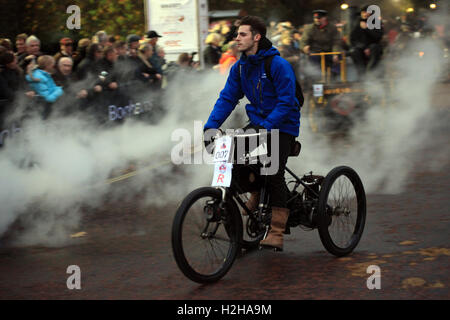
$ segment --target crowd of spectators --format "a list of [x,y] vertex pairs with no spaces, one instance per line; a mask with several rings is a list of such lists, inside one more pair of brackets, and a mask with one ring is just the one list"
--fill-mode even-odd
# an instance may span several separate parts
[[[165,78],[171,76],[184,66],[186,58],[184,54],[176,63],[170,64],[166,63],[164,49],[158,45],[158,40],[161,36],[155,31],[148,31],[144,37],[132,34],[127,36],[125,41],[121,41],[103,31],[99,31],[90,39],[84,38],[75,43],[72,38],[65,37],[59,40],[59,50],[50,54],[41,52],[41,41],[34,35],[19,34],[15,40],[15,46],[10,39],[0,39],[0,125],[5,116],[10,113],[18,101],[26,101],[28,105],[39,110],[39,114],[45,119],[55,112],[71,113],[91,107],[103,106],[110,101],[127,103],[135,92],[150,92],[156,95],[163,90]],[[190,63],[192,59],[188,54],[187,59]]]

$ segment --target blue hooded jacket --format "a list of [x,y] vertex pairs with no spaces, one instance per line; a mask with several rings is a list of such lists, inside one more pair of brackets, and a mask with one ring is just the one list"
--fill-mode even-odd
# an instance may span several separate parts
[[[246,96],[250,103],[246,105],[246,111],[251,124],[261,126],[269,130],[276,129],[296,137],[299,135],[300,119],[299,103],[296,97],[296,78],[290,63],[281,57],[279,51],[272,46],[266,49],[261,49],[254,55],[247,56],[243,54],[240,60],[235,63],[231,69],[225,87],[222,91],[204,128],[209,129],[215,129],[219,128],[235,108],[240,99]],[[272,82],[265,73],[264,59],[274,55],[271,65]]]
[[56,101],[63,93],[62,88],[56,85],[53,79],[50,74],[43,70],[39,69],[35,69],[32,74],[35,79],[39,79],[39,81],[33,81],[28,74],[25,79],[30,83],[30,87],[37,93],[45,99],[45,101],[52,103]]

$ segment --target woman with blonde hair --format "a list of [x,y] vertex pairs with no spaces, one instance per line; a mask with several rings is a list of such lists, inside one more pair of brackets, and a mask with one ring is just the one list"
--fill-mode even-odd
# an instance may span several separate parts
[[147,42],[143,42],[139,47],[137,55],[139,59],[139,63],[138,67],[136,71],[136,78],[140,80],[145,83],[149,83],[156,87],[160,87],[162,77],[151,64],[149,60],[153,53],[153,48],[151,44]]
[[205,65],[208,69],[209,68],[213,67],[218,64],[222,54],[222,51],[220,46],[222,41],[222,37],[220,34],[216,33],[210,33],[207,37],[205,41],[207,45],[203,53]]
[[51,56],[45,55],[38,58],[37,63],[39,67],[31,71],[32,75],[33,76],[27,75],[25,79],[29,82],[32,89],[45,99],[45,101],[52,103],[56,101],[63,93],[62,88],[56,85],[51,75],[55,72],[55,59]]
[[52,104],[58,100],[64,93],[61,87],[56,85],[51,75],[55,72],[55,59],[51,56],[47,55],[43,55],[38,58],[37,62],[38,68],[31,70],[30,69],[31,75],[26,75],[26,79],[33,91],[35,92],[44,99],[46,103],[44,107],[43,118],[44,119],[48,118],[52,110]]

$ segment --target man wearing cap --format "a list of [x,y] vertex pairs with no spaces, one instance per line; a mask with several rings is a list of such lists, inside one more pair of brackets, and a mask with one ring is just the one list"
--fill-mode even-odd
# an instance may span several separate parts
[[151,45],[153,49],[153,54],[149,59],[149,61],[156,70],[157,70],[161,75],[162,71],[163,62],[158,55],[158,52],[160,52],[160,48],[157,44],[158,41],[162,36],[157,33],[156,31],[152,30],[148,32],[147,31],[146,37]]
[[155,46],[158,40],[158,38],[163,37],[156,32],[157,31],[151,30],[147,32],[146,37],[148,39],[154,42],[154,43],[151,44],[154,46]]
[[137,50],[139,47],[139,42],[141,39],[141,37],[137,35],[133,34],[131,34],[127,36],[127,40],[128,50]]
[[65,37],[60,40],[60,51],[56,54],[55,54],[54,58],[57,64],[60,58],[63,57],[67,57],[72,58],[73,50],[73,43],[72,39]]
[[[306,54],[325,52],[341,52],[340,37],[339,32],[334,25],[329,23],[326,10],[313,10],[314,23],[306,26],[300,45],[300,49]],[[311,57],[313,62],[320,63],[320,57]],[[337,55],[333,55],[333,62],[337,63],[339,59]],[[331,65],[330,59],[326,58],[327,66]]]

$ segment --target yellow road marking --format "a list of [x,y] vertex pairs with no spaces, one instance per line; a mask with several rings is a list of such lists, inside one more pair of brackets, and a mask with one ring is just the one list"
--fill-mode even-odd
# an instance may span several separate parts
[[[150,165],[130,172],[117,177],[111,178],[106,181],[107,184],[111,184],[125,180],[135,176],[140,173],[144,171],[148,171],[171,163],[173,161],[169,160],[165,160],[163,161],[158,163],[154,165]],[[203,145],[196,145],[192,147],[190,151],[190,155],[192,155],[203,150]]]
[[71,238],[77,238],[86,236],[88,234],[85,232],[81,232],[71,235]]
[[407,246],[409,245],[413,245],[419,242],[417,241],[405,240],[407,241],[400,242],[399,245],[403,245]]
[[424,279],[417,277],[411,277],[413,278],[408,278],[403,280],[402,282],[402,286],[400,286],[404,289],[407,289],[411,287],[419,287],[423,286],[426,282]]
[[438,281],[435,283],[428,286],[431,288],[444,288],[445,286],[444,284],[439,281]]
[[147,166],[140,169],[136,170],[130,172],[117,177],[108,179],[106,182],[107,184],[111,184],[128,179],[137,175],[142,172],[151,170],[156,168],[161,167],[164,165],[171,163],[171,161],[167,160],[163,161],[154,165]]

